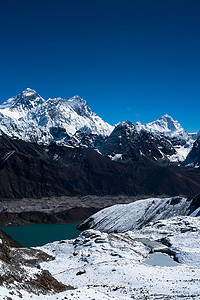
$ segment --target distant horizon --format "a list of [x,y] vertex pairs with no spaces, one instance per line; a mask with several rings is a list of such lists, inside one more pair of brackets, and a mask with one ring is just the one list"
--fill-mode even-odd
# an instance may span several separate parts
[[[140,122],[143,124],[145,124],[150,123],[157,120],[166,115],[167,115],[173,118],[174,121],[178,121],[182,127],[187,131],[185,132],[191,133],[195,133],[199,131],[200,131],[200,128],[193,131],[189,131],[180,123],[178,119],[174,118],[173,116],[166,112],[165,114],[161,115],[157,118],[153,120],[146,122],[142,122],[140,120],[137,120],[134,122],[130,119],[119,120],[118,122],[114,123],[112,123],[104,119],[104,117],[98,114],[95,110],[96,109],[92,109],[94,112],[106,122],[113,126],[117,125],[119,123],[126,121],[131,121],[134,125],[136,122]],[[35,91],[36,92],[46,101],[50,98],[52,99],[57,98],[69,99],[75,96],[79,96],[82,99],[86,100],[87,103],[90,108],[91,108],[89,103],[88,103],[87,99],[86,99],[80,95],[73,95],[69,97],[62,97],[58,96],[54,97],[50,97],[46,98],[37,91],[38,90],[31,87],[26,87],[25,89],[21,91],[16,94],[9,97],[4,101],[0,101],[0,105],[7,101],[9,99],[18,95],[27,89],[30,89]]]

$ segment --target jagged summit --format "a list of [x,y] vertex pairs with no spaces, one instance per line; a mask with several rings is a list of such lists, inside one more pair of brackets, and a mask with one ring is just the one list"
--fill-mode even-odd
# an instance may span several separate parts
[[66,98],[58,97],[54,98],[50,98],[46,101],[51,101],[49,100],[56,101],[63,101],[67,102],[71,104],[73,102],[79,103],[83,105],[87,105],[87,101],[80,97],[81,96],[75,95],[73,97],[65,99]]
[[37,93],[34,89],[28,88],[27,88],[21,93],[26,94],[30,93],[33,94]]
[[127,120],[125,121],[124,121],[117,123],[114,129],[114,131],[125,130],[131,132],[136,130],[135,126],[131,121]]
[[33,100],[37,98],[40,98],[44,100],[36,91],[30,88],[26,88],[26,89],[17,95],[13,97],[10,98],[2,104],[1,103],[0,108],[4,108],[11,107],[18,102],[25,100],[23,99],[29,100]]
[[129,120],[125,120],[127,121],[123,121],[116,124],[118,125],[115,126],[128,127],[134,127],[134,124]]
[[21,103],[30,101],[41,100],[38,102],[36,102],[36,106],[38,103],[38,105],[45,102],[51,102],[51,103],[60,101],[65,102],[70,105],[75,105],[79,104],[83,106],[83,105],[87,105],[87,103],[84,99],[77,95],[75,95],[72,97],[67,99],[61,98],[63,97],[49,98],[47,101],[44,99],[33,89],[29,88],[24,89],[22,92],[15,96],[10,98],[0,105],[0,109],[11,108],[17,104],[17,103]]
[[162,133],[166,135],[171,135],[176,134],[181,135],[179,134],[185,135],[186,132],[185,131],[179,122],[175,120],[170,116],[167,114],[165,114],[165,115],[154,121],[146,124],[142,124],[141,122],[136,122],[136,128],[139,130],[144,129],[149,131],[153,133],[154,134],[158,134]]
[[119,122],[115,127],[112,133],[111,134],[112,136],[119,135],[119,136],[121,140],[123,136],[128,136],[133,134],[137,131],[134,125],[131,121],[127,120],[128,121]]
[[167,114],[163,115],[165,116],[160,117],[158,121],[157,120],[157,124],[162,125],[160,126],[164,125],[163,127],[167,128],[166,129],[166,130],[173,131],[180,130],[180,129],[182,130],[183,129],[179,122],[175,120],[170,116]]
[[88,107],[87,102],[79,96],[76,95],[70,99],[57,98],[45,100],[34,90],[29,87],[16,96],[9,99],[0,106],[0,130],[5,134],[12,137],[16,137],[28,141],[48,144],[52,141],[63,143],[78,130],[89,133],[105,136],[109,135],[113,129],[113,127],[104,121]]
[[0,112],[6,116],[17,120],[23,117],[30,111],[35,108],[40,108],[38,107],[46,101],[34,90],[29,88],[26,89],[16,96],[10,98],[1,105],[0,106]]
[[78,95],[74,95],[74,96],[67,100],[70,101],[76,101],[82,103],[87,103],[86,100],[85,100]]
[[166,114],[162,116],[158,119],[167,118],[168,118],[174,121],[174,119],[168,114]]

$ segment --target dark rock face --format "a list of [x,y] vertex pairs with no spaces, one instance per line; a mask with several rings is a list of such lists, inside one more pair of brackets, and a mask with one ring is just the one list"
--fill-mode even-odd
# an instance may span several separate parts
[[79,130],[74,134],[74,135],[67,140],[66,138],[65,140],[65,144],[70,146],[81,147],[86,147],[94,149],[99,149],[102,145],[105,139],[106,138],[101,135],[100,135],[89,133]]
[[2,260],[7,263],[10,263],[11,261],[12,256],[11,249],[6,239],[0,235],[0,260]]
[[80,195],[95,194],[100,195],[126,193],[124,194],[134,193],[134,185],[131,179],[131,174],[122,166],[111,161],[91,149],[75,149],[59,146],[53,143],[47,147],[40,145],[31,143],[27,143],[21,140],[12,140],[6,137],[0,137],[0,192],[0,198],[11,198],[36,197],[70,195]]
[[195,167],[196,165],[196,167],[200,166],[200,137],[198,137],[194,144],[192,149],[188,155],[186,159],[183,163],[183,165],[189,165],[193,167]]
[[172,155],[176,152],[171,143],[167,139],[164,135],[156,136],[158,137],[153,136],[150,132],[143,130],[138,132],[135,127],[130,121],[120,123],[118,126],[117,125],[109,137],[107,137],[102,145],[99,150],[104,155],[113,157],[113,159],[118,160],[115,157],[116,154],[121,154],[120,159],[124,161],[129,160],[133,162],[147,162],[149,161],[159,163],[163,163],[168,161],[167,155]]
[[[5,245],[6,243],[6,247],[13,247],[18,248],[23,247],[20,243],[16,241],[8,234],[2,230],[0,230],[0,239],[2,240],[2,244],[4,244]],[[1,244],[0,246],[1,248]]]
[[[165,167],[151,159],[151,155],[156,156],[156,141],[150,134],[145,133],[138,136],[133,127],[131,134],[130,144],[122,143],[128,149],[124,153],[124,161],[120,162],[116,162],[99,154],[95,151],[89,148],[75,148],[59,146],[54,143],[47,146],[11,139],[5,136],[0,136],[0,198],[36,198],[67,195],[117,195],[121,194],[128,195],[185,195],[192,196],[199,193],[200,189],[200,172],[194,171],[190,171],[179,168]],[[143,136],[146,144],[147,135],[149,137],[149,141],[148,147],[143,149],[144,155],[139,156],[140,146]],[[134,151],[131,159],[128,155]],[[152,154],[147,155],[150,148]],[[132,140],[132,134],[134,138],[134,144]],[[145,157],[141,161],[140,157]]]
[[44,292],[53,291],[56,293],[62,292],[66,290],[71,290],[75,289],[71,286],[67,286],[58,281],[46,270],[42,270],[42,272],[41,274],[37,276],[36,280],[32,280],[31,282],[38,290],[42,289]]
[[54,139],[56,141],[61,139],[64,138],[67,140],[70,138],[68,134],[67,134],[65,129],[61,127],[50,127],[50,132]]

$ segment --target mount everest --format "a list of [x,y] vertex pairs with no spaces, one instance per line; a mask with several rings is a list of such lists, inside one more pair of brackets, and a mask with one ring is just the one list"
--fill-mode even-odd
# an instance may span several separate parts
[[113,128],[113,127],[105,122],[99,117],[91,111],[86,102],[78,96],[66,100],[61,98],[49,99],[46,102],[38,93],[31,89],[28,88],[20,94],[14,97],[9,99],[0,106],[0,120],[1,124],[0,128],[2,133],[6,134],[11,137],[15,137],[26,141],[47,144],[54,140],[61,143],[64,143],[79,130],[89,133],[105,136],[110,134]]

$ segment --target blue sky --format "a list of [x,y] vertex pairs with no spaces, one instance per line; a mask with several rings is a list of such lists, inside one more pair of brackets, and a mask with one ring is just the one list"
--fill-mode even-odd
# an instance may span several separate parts
[[199,116],[200,106],[200,0],[150,0],[69,0],[37,0],[31,1],[1,0],[0,5],[0,103],[28,87],[33,88],[45,99],[58,96],[67,98],[77,94],[86,99],[90,107],[105,120],[112,124],[129,119],[134,123],[138,121],[146,123],[154,120],[167,113],[177,120],[189,131],[195,131],[200,128]]

